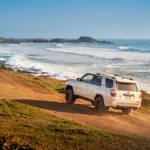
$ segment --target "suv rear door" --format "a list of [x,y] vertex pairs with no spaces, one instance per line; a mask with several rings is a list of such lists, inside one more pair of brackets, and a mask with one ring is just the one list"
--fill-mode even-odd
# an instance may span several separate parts
[[138,89],[136,83],[130,83],[116,82],[117,97],[121,99],[121,101],[124,101],[126,103],[136,103],[136,100],[139,100],[139,94]]
[[105,98],[105,105],[110,106],[112,105],[112,97],[110,93],[112,89],[113,91],[114,87],[114,80],[107,78],[105,78],[105,93],[106,91]]
[[103,95],[102,81],[102,77],[101,76],[97,76],[95,74],[92,80],[91,84],[88,90],[90,92],[88,93],[89,99],[94,100],[94,97],[95,99],[96,94],[100,94],[101,93]]

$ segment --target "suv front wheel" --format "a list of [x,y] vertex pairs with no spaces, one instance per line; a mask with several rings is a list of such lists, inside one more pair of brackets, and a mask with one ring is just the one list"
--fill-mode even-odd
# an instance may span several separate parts
[[103,99],[102,97],[98,97],[95,99],[94,106],[96,110],[100,115],[102,113],[106,110]]
[[71,104],[73,104],[75,101],[75,97],[72,89],[68,89],[67,88],[65,97],[66,103]]

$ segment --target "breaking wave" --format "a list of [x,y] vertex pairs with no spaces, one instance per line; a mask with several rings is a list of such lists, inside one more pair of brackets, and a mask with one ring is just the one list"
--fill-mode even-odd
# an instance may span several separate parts
[[120,46],[119,48],[118,46],[118,50],[126,51],[131,52],[135,51],[134,52],[148,53],[150,52],[150,49],[142,49],[138,48],[140,49],[131,47]]

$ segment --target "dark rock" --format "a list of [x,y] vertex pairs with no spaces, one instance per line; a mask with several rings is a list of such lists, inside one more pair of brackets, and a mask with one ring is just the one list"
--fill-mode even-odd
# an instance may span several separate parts
[[41,69],[33,69],[34,73],[35,72],[41,71]]
[[9,70],[13,71],[14,70],[12,66],[8,64],[5,64],[5,61],[0,61],[0,68],[3,69]]
[[10,38],[12,39],[8,38],[0,38],[0,43],[5,44],[14,44],[27,43],[45,43],[50,41],[43,39],[18,39]]
[[3,66],[3,70],[4,69],[12,71],[14,70],[11,65],[7,64],[4,64]]
[[4,67],[5,61],[0,61],[0,68],[3,68]]
[[81,36],[80,38],[76,39],[61,39],[63,38],[57,39],[53,39],[49,41],[44,39],[22,39],[6,38],[0,38],[0,43],[5,44],[5,43],[8,44],[13,44],[28,43],[48,43],[46,42],[55,43],[83,43],[81,42],[88,43],[104,43],[113,44],[112,42],[106,41],[105,40],[101,41],[95,39],[91,37]]
[[29,74],[30,74],[34,73],[26,70],[19,70],[18,68],[17,72]]
[[43,72],[40,74],[47,74],[47,72]]
[[105,40],[101,41],[95,39],[91,37],[82,36],[78,39],[71,40],[67,39],[54,39],[49,42],[54,43],[103,43],[114,44],[112,42],[106,41]]
[[77,41],[74,40],[62,39],[54,39],[49,42],[54,43],[71,43],[72,42],[73,43]]
[[89,43],[99,43],[99,41],[98,41],[93,38],[89,37],[82,36],[76,41],[80,42]]

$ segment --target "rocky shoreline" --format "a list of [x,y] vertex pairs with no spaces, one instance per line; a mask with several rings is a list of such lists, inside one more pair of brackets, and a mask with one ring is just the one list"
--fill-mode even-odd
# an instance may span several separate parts
[[82,36],[77,39],[67,39],[59,38],[50,40],[42,39],[22,39],[6,38],[0,38],[0,44],[14,44],[29,43],[96,43],[109,44],[113,44],[112,42],[103,40],[102,41],[98,40],[95,39],[91,37]]
[[0,60],[0,69],[6,69],[4,70],[14,71],[22,73],[32,74],[34,72],[30,72],[25,70],[21,70],[13,68],[11,65],[5,63],[7,62],[3,61]]
[[[30,74],[35,75],[38,73],[36,72],[37,70],[34,71],[22,70],[15,68],[8,64],[7,65],[5,61],[1,61],[0,59],[0,71],[2,69],[12,71],[21,73],[26,74]],[[45,74],[47,73],[46,72],[42,72],[41,75],[48,77],[50,76]]]
[[[7,62],[0,60],[0,70],[4,69],[5,70],[16,72],[26,74],[32,75],[36,75],[38,73],[36,72],[37,70],[34,71],[22,70],[15,68],[8,64],[5,63]],[[48,72],[42,72],[40,76],[51,78],[52,77],[46,74]],[[146,92],[147,94],[147,92],[141,89],[143,91],[141,92]]]
[[5,61],[1,61],[0,59],[0,69],[4,69],[12,71],[15,69],[10,65],[5,63]]

